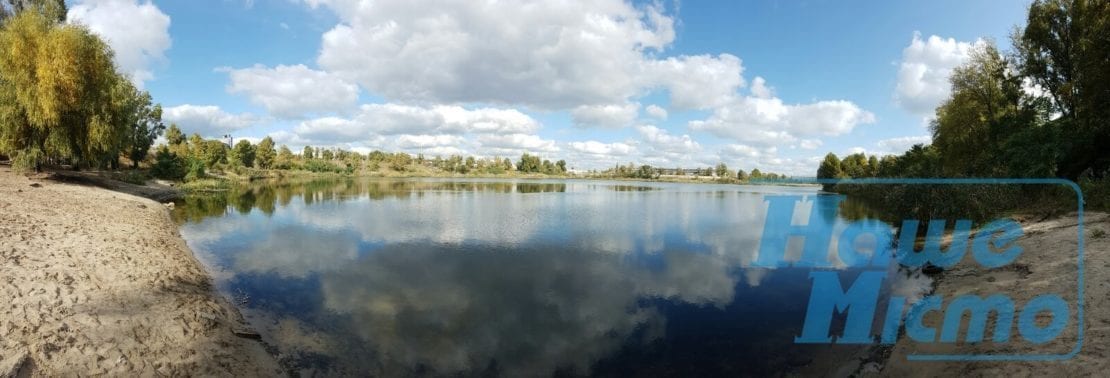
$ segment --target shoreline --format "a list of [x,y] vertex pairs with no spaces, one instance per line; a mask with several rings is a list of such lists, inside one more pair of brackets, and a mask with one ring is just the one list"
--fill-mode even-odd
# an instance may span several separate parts
[[0,376],[114,375],[278,376],[285,374],[274,358],[253,336],[238,310],[213,287],[212,279],[181,238],[167,208],[155,200],[98,187],[71,184],[62,179],[28,178],[0,165],[0,294],[9,300],[0,312]]
[[[1023,235],[1017,241],[1024,253],[1013,264],[989,270],[969,263],[962,263],[934,277],[933,293],[944,296],[944,306],[948,305],[954,296],[969,294],[985,297],[1000,293],[1008,295],[1013,299],[1016,311],[1036,296],[1048,293],[1058,294],[1068,302],[1071,311],[1069,322],[1057,338],[1040,346],[1023,340],[1015,322],[1010,328],[1010,343],[998,344],[991,341],[996,320],[988,320],[984,343],[942,343],[922,344],[913,342],[903,332],[894,345],[878,347],[887,348],[885,360],[860,372],[866,375],[905,376],[1079,376],[1096,375],[1110,369],[1110,313],[1106,308],[1110,303],[1110,285],[1105,282],[1110,273],[1110,214],[1099,212],[1084,212],[1084,289],[1083,340],[1081,348],[1074,357],[1057,361],[909,361],[907,356],[915,354],[947,354],[970,355],[999,354],[1067,354],[1072,352],[1078,339],[1076,323],[1077,275],[1077,229],[1076,212],[1041,220],[1016,219],[1022,225]],[[922,319],[925,326],[941,329],[943,312],[932,311]],[[968,330],[965,319],[958,336],[961,341]]]

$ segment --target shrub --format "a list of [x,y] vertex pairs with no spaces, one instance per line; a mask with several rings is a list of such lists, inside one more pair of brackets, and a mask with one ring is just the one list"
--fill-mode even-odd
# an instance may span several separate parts
[[184,180],[189,182],[198,180],[202,179],[206,176],[205,167],[205,163],[198,159],[192,158],[188,160],[188,166],[186,174],[184,176]]
[[12,170],[18,172],[24,172],[39,171],[41,167],[41,163],[43,159],[43,155],[41,151],[33,148],[29,148],[20,151],[15,154],[12,160]]
[[182,180],[189,172],[190,167],[186,165],[186,160],[171,151],[163,145],[157,152],[155,156],[155,162],[151,170],[151,174],[155,177],[170,180]]

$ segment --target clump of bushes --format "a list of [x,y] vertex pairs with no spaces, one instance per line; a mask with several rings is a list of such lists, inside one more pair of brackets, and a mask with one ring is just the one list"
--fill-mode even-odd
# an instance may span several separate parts
[[202,179],[206,177],[206,165],[204,161],[196,158],[187,158],[179,156],[164,146],[157,151],[155,157],[155,161],[151,170],[151,175],[160,179],[173,180],[194,181]]
[[44,157],[43,153],[39,150],[35,148],[29,148],[16,152],[12,158],[11,164],[13,171],[20,172],[28,172],[37,171],[41,168],[41,163]]

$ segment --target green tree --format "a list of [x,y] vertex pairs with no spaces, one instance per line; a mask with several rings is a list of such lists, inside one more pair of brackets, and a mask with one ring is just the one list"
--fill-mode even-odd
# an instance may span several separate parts
[[763,178],[763,174],[758,168],[751,170],[750,177],[751,179],[755,179],[757,180]]
[[274,143],[271,137],[267,136],[260,141],[256,148],[255,155],[256,165],[261,168],[273,168],[277,154],[274,148]]
[[566,161],[564,160],[559,160],[555,163],[556,165],[559,173],[565,173],[567,172]]
[[932,122],[933,144],[941,158],[944,174],[951,176],[997,176],[1005,173],[1005,162],[998,159],[1001,155],[1002,141],[1010,134],[1028,125],[1030,116],[1021,105],[1022,91],[1020,78],[1010,74],[1011,70],[1008,63],[991,42],[972,48],[969,61],[953,70],[950,79],[952,90],[950,97],[937,108],[936,117]]
[[729,176],[729,172],[730,172],[726,164],[722,162],[716,166],[716,172],[717,177],[721,178],[725,178]]
[[1104,145],[1110,138],[1110,63],[1110,6],[1110,2],[1103,0],[1036,0],[1029,7],[1026,26],[1015,33],[1013,37],[1020,72],[1046,91],[1052,100],[1051,104],[1062,116],[1054,125],[1067,132],[1045,130],[1044,134],[1067,136],[1058,142],[1062,146],[1059,173],[1065,177],[1076,178],[1084,171],[1090,169],[1096,172],[1103,172],[1110,168],[1110,151]]
[[517,170],[524,173],[537,173],[541,171],[542,167],[542,163],[541,159],[537,156],[530,155],[527,153],[523,153],[520,160],[517,165]]
[[186,138],[180,129],[175,123],[171,123],[169,127],[165,130],[165,137],[168,145],[173,146],[177,146],[186,143]]
[[294,158],[292,151],[285,145],[281,145],[278,151],[276,158],[276,166],[283,169],[289,169],[292,165]]
[[[748,174],[742,169],[738,169],[736,175],[736,179],[742,182],[745,182],[749,180]],[[678,171],[681,172],[681,170]]]
[[128,130],[126,144],[126,149],[133,168],[137,168],[140,162],[146,158],[155,140],[165,130],[165,126],[162,122],[162,109],[160,104],[153,104],[150,94],[145,91],[138,91],[127,81],[121,81],[125,91],[129,93],[126,99],[127,104],[123,109],[124,113],[122,118],[126,119]]
[[[844,175],[841,169],[841,161],[836,155],[830,152],[825,157],[819,166],[817,173],[817,179],[831,179],[840,178]],[[829,191],[833,188],[834,184],[822,184],[824,190]],[[753,170],[753,177],[755,172]]]
[[230,158],[234,163],[239,164],[245,167],[252,167],[255,159],[255,149],[249,141],[245,139],[241,139],[231,150]]

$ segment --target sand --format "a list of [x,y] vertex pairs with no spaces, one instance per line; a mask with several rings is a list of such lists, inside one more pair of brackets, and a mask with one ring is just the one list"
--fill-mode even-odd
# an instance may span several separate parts
[[245,331],[242,318],[233,306],[216,292],[206,272],[181,239],[165,205],[152,200],[107,189],[32,178],[10,172],[7,167],[0,167],[0,296],[5,299],[0,304],[0,375],[61,376],[85,375],[142,376],[283,376],[281,368],[258,341],[235,335]]
[[[917,353],[973,354],[1064,354],[1071,351],[1077,340],[1075,309],[1077,294],[1077,223],[1075,213],[1053,219],[1022,222],[1024,235],[1017,243],[1024,248],[1023,255],[1010,266],[988,270],[966,261],[940,275],[934,293],[946,295],[945,305],[956,295],[976,294],[982,297],[998,293],[1008,294],[1019,307],[1034,297],[1046,293],[1059,293],[1071,305],[1072,318],[1064,332],[1056,340],[1040,345],[1034,345],[1022,339],[1015,324],[1011,331],[1011,343],[997,344],[992,342],[925,345],[913,342],[904,336],[895,344],[889,359],[878,374],[889,376],[1105,376],[1110,369],[1110,262],[1110,216],[1104,213],[1088,213],[1085,218],[1085,318],[1082,325],[1085,339],[1079,353],[1072,359],[1061,361],[932,362],[907,361],[907,355]],[[927,326],[939,326],[942,320],[937,311],[924,319]],[[967,328],[965,319],[960,335],[961,340]],[[988,321],[988,329],[994,330],[994,321]],[[992,338],[992,331],[987,331],[986,339]]]

